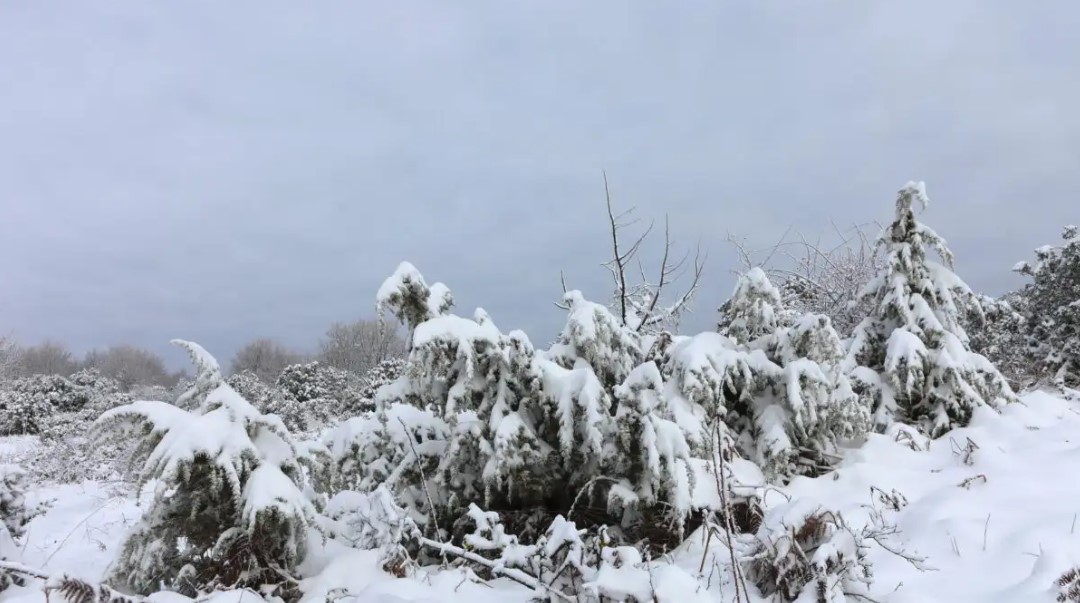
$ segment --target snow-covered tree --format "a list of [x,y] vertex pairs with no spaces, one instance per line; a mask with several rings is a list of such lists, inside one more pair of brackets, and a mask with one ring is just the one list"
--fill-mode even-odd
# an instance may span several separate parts
[[[939,234],[916,220],[914,204],[927,205],[928,200],[922,183],[909,183],[898,192],[894,222],[883,231],[878,242],[884,253],[886,267],[861,291],[860,299],[873,301],[873,312],[862,321],[855,330],[845,364],[851,372],[856,390],[873,401],[875,423],[880,427],[896,419],[915,422],[934,437],[968,422],[975,408],[985,406],[996,408],[1016,398],[1003,375],[984,357],[972,351],[961,321],[967,315],[983,315],[977,296],[951,269],[953,257]],[[929,255],[935,251],[943,262],[935,262]]]
[[965,331],[969,334],[971,350],[988,358],[1008,380],[1015,391],[1031,385],[1035,374],[1029,348],[1028,325],[1029,302],[1026,289],[1009,293],[998,299],[983,295],[978,296],[985,315],[969,317],[964,325]]
[[720,308],[721,318],[718,325],[718,330],[740,344],[746,344],[763,336],[774,334],[787,323],[789,317],[783,310],[783,304],[780,292],[770,281],[764,270],[759,267],[753,267],[739,278],[731,298]]
[[1055,246],[1047,245],[1036,250],[1036,261],[1034,265],[1023,262],[1016,265],[1016,270],[1030,277],[1032,281],[1023,292],[1026,302],[1026,319],[1028,330],[1030,355],[1036,363],[1040,374],[1060,386],[1073,388],[1080,387],[1080,228],[1068,225],[1064,230],[1061,243]]
[[198,372],[195,382],[182,399],[195,407],[192,412],[164,402],[141,401],[106,412],[95,425],[96,431],[134,433],[140,442],[134,459],[142,462],[140,478],[143,483],[153,480],[158,484],[151,505],[128,538],[112,571],[113,578],[136,592],[147,594],[166,588],[193,595],[196,590],[249,586],[254,588],[285,583],[305,555],[308,532],[313,525],[315,510],[304,494],[305,480],[290,433],[277,417],[261,414],[225,382],[215,358],[195,343],[175,341],[188,351]]
[[34,434],[39,433],[43,420],[55,412],[55,408],[44,398],[19,391],[9,390],[0,392],[0,436],[9,435]]
[[404,358],[392,357],[383,360],[362,376],[357,390],[350,393],[343,411],[345,416],[355,416],[365,412],[373,411],[376,407],[375,403],[376,395],[381,388],[394,382],[403,374],[407,365]]
[[315,362],[288,366],[280,373],[274,387],[281,394],[272,398],[266,410],[282,417],[290,428],[304,430],[312,430],[329,423],[332,418],[341,414],[348,382],[348,378],[344,371]]
[[20,467],[9,464],[0,464],[0,528],[6,529],[7,533],[14,538],[20,538],[24,533],[24,528],[34,516],[34,511],[26,506],[25,495],[27,487],[26,474]]
[[721,419],[741,454],[761,464],[767,476],[782,480],[796,474],[815,474],[830,466],[838,441],[863,434],[867,423],[865,406],[860,404],[839,364],[845,354],[843,344],[826,316],[810,315],[795,318],[784,308],[780,295],[764,271],[755,267],[740,277],[731,300],[724,304],[722,330],[729,335],[714,337],[699,335],[671,355],[670,371],[683,395],[699,404],[717,407],[717,412],[705,412],[710,420]]
[[[357,417],[343,424],[331,438],[330,448],[340,460],[343,474],[358,472],[354,484],[368,491],[381,482],[392,489],[420,526],[457,531],[469,503],[479,501],[500,511],[511,525],[535,538],[555,514],[568,512],[580,495],[580,509],[597,521],[634,527],[649,508],[671,509],[676,518],[690,513],[686,482],[670,472],[686,472],[685,455],[690,448],[680,427],[671,419],[655,367],[635,370],[642,357],[637,334],[619,322],[606,307],[586,301],[580,293],[571,292],[564,298],[570,313],[566,326],[550,352],[536,351],[523,332],[502,333],[486,313],[478,309],[471,319],[449,314],[447,305],[421,312],[430,296],[418,272],[412,267],[391,277],[380,291],[395,291],[395,297],[381,296],[383,307],[406,320],[426,315],[420,323],[407,325],[412,334],[407,366],[400,378],[378,390],[374,415]],[[614,452],[620,448],[633,452],[634,458],[624,458]]]

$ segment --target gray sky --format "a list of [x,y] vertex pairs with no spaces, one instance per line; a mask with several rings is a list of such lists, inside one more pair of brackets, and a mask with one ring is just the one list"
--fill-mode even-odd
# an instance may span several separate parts
[[1020,282],[1008,269],[1036,246],[1056,240],[1062,224],[1078,221],[1076,193],[1080,188],[1080,6],[1074,2],[942,1],[896,2],[435,2],[40,2],[0,3],[0,328],[27,342],[56,338],[78,350],[127,341],[179,357],[166,343],[173,336],[197,340],[226,362],[240,344],[259,335],[309,347],[330,322],[372,314],[374,291],[401,259],[415,263],[430,281],[446,281],[465,315],[482,305],[502,329],[523,328],[541,345],[560,327],[558,271],[594,300],[606,298],[610,288],[598,264],[606,254],[601,171],[607,169],[617,203],[658,219],[669,212],[674,233],[687,245],[699,240],[711,256],[702,291],[687,329],[707,328],[731,287],[735,258],[723,240],[729,230],[768,244],[792,224],[812,234],[825,229],[830,218],[842,223],[888,218],[896,189],[909,179],[925,179],[933,203],[924,219],[948,239],[958,258],[958,271],[974,288],[996,294]]

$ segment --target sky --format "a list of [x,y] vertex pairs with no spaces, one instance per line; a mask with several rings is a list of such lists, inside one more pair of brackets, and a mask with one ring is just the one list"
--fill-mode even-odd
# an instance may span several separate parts
[[997,295],[1023,282],[1009,268],[1080,219],[1080,37],[1080,5],[1066,1],[965,0],[876,3],[849,1],[518,2],[190,1],[42,2],[15,0],[0,4],[0,330],[26,343],[57,339],[79,352],[124,341],[158,351],[179,367],[184,357],[166,343],[175,336],[197,341],[224,360],[251,338],[266,337],[309,350],[330,323],[374,316],[374,292],[403,259],[452,289],[462,315],[482,306],[504,331],[522,328],[540,345],[550,340],[564,322],[559,275],[596,301],[610,296],[602,172],[606,171],[617,208],[635,207],[642,220],[669,218],[674,239],[684,248],[700,244],[709,258],[688,331],[710,328],[739,268],[728,233],[766,247],[791,228],[814,238],[836,224],[889,220],[896,190],[908,180],[925,180],[932,204],[922,218],[946,238],[957,257],[957,272],[979,291]]

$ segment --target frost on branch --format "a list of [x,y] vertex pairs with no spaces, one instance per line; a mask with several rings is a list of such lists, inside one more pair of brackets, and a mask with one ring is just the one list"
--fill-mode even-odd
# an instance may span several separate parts
[[165,587],[193,595],[198,590],[284,583],[305,554],[308,528],[314,524],[315,510],[304,495],[304,477],[291,435],[277,417],[260,413],[223,380],[216,360],[195,343],[175,341],[188,351],[198,371],[194,384],[182,398],[195,408],[191,412],[164,402],[140,401],[105,412],[95,425],[95,432],[121,432],[136,436],[138,444],[133,461],[141,462],[140,483],[157,482],[152,504],[125,543],[111,575],[134,591],[147,594]]
[[[881,233],[878,244],[885,254],[886,266],[862,291],[859,298],[872,303],[873,311],[856,327],[845,364],[853,378],[856,390],[873,404],[875,422],[880,429],[895,419],[913,421],[933,437],[967,423],[976,407],[984,406],[995,408],[1017,399],[1003,376],[986,358],[972,351],[961,321],[967,316],[983,316],[977,295],[951,270],[953,256],[940,235],[916,220],[913,204],[928,204],[923,184],[910,183],[898,192],[895,220]],[[935,251],[943,263],[934,262],[928,254]]]

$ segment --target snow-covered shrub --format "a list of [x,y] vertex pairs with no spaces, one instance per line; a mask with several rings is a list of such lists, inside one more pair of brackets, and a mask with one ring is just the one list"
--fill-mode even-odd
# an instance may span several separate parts
[[746,558],[746,574],[762,594],[781,602],[846,603],[859,597],[869,597],[868,588],[872,581],[872,569],[867,557],[869,546],[865,535],[849,526],[840,515],[824,509],[809,499],[800,499],[769,510],[753,541],[753,549]]
[[771,283],[766,274],[760,267],[753,267],[740,277],[730,299],[719,308],[721,318],[718,324],[718,331],[730,337],[739,344],[746,344],[761,337],[773,334],[787,323],[790,317],[783,309],[783,302],[779,290]]
[[1062,386],[1073,388],[1080,387],[1080,228],[1068,225],[1064,230],[1061,243],[1056,246],[1047,245],[1036,250],[1036,261],[1034,265],[1023,262],[1016,265],[1016,270],[1030,277],[1033,281],[1022,291],[1027,301],[1025,314],[1028,328],[1030,356],[1036,362],[1040,375]]
[[[913,422],[935,437],[953,428],[967,424],[975,408],[983,406],[995,408],[1017,399],[1004,376],[985,357],[973,352],[961,322],[966,315],[983,315],[979,299],[951,269],[953,256],[938,233],[916,220],[914,203],[926,206],[928,201],[923,184],[909,183],[897,193],[895,220],[882,233],[878,242],[884,253],[887,266],[863,290],[859,299],[872,301],[873,312],[856,327],[846,362],[856,390],[873,404],[875,424],[880,428],[897,419]],[[936,252],[943,263],[932,261],[930,252]]]
[[309,363],[292,365],[285,368],[276,380],[275,387],[279,395],[271,396],[265,410],[279,415],[291,429],[306,431],[314,430],[330,422],[331,418],[341,416],[347,389],[348,377],[344,371],[314,361]]
[[104,411],[132,402],[130,395],[119,393],[111,396],[101,396],[95,399],[98,405],[91,404],[78,411],[66,413],[56,413],[42,420],[39,436],[41,444],[36,448],[34,458],[28,469],[37,481],[64,483],[77,483],[90,479],[102,481],[133,481],[130,464],[131,456],[135,448],[135,441],[114,435],[91,439],[88,435],[95,421]]
[[1031,384],[1034,379],[1033,363],[1029,354],[1027,318],[1029,300],[1025,291],[1015,291],[996,299],[988,296],[979,296],[985,317],[970,317],[964,324],[965,331],[969,334],[972,351],[985,356],[1008,380],[1014,391],[1021,390]]
[[40,431],[42,422],[55,412],[55,408],[46,397],[18,390],[0,391],[0,436],[7,435],[36,434]]
[[619,525],[630,542],[654,514],[666,515],[676,530],[690,510],[687,459],[690,446],[665,397],[657,367],[643,363],[638,336],[618,322],[606,307],[586,301],[579,292],[569,292],[565,299],[570,314],[567,325],[549,352],[536,351],[523,332],[502,333],[481,309],[471,319],[449,314],[449,303],[429,304],[430,299],[450,300],[446,287],[432,293],[414,267],[405,265],[380,289],[380,310],[422,322],[407,325],[412,334],[406,371],[394,382],[379,389],[375,413],[346,421],[331,435],[330,447],[340,465],[340,478],[356,490],[369,491],[381,483],[392,489],[405,508],[428,534],[437,526],[460,536],[467,506],[475,501],[497,509],[523,538],[536,539],[555,515],[567,513],[577,500],[577,511],[592,522]]
[[838,441],[859,436],[867,430],[867,411],[857,398],[839,365],[846,350],[827,317],[808,315],[793,319],[782,305],[779,294],[761,269],[753,269],[740,278],[732,300],[726,303],[728,323],[721,327],[732,335],[702,334],[671,345],[665,370],[675,391],[712,424],[719,419],[742,455],[761,464],[768,477],[782,480],[794,474],[817,474],[830,466]]
[[25,495],[27,485],[25,472],[17,466],[8,464],[0,464],[0,522],[10,536],[14,538],[19,538],[23,535],[25,526],[36,514],[26,506]]
[[112,577],[138,593],[152,593],[164,587],[192,595],[197,590],[281,584],[305,556],[307,533],[314,523],[315,510],[304,494],[305,479],[291,435],[278,418],[261,414],[224,381],[216,360],[195,343],[175,341],[189,352],[198,374],[191,388],[180,400],[195,407],[192,412],[164,402],[140,401],[108,411],[96,423],[94,431],[132,434],[137,437],[136,459],[142,462],[140,484],[154,479],[158,485],[151,505],[128,538],[112,571]]
[[404,358],[392,357],[383,360],[364,375],[360,380],[358,391],[353,392],[346,401],[344,410],[345,416],[354,416],[375,410],[375,400],[379,389],[397,380],[404,372],[407,365]]

